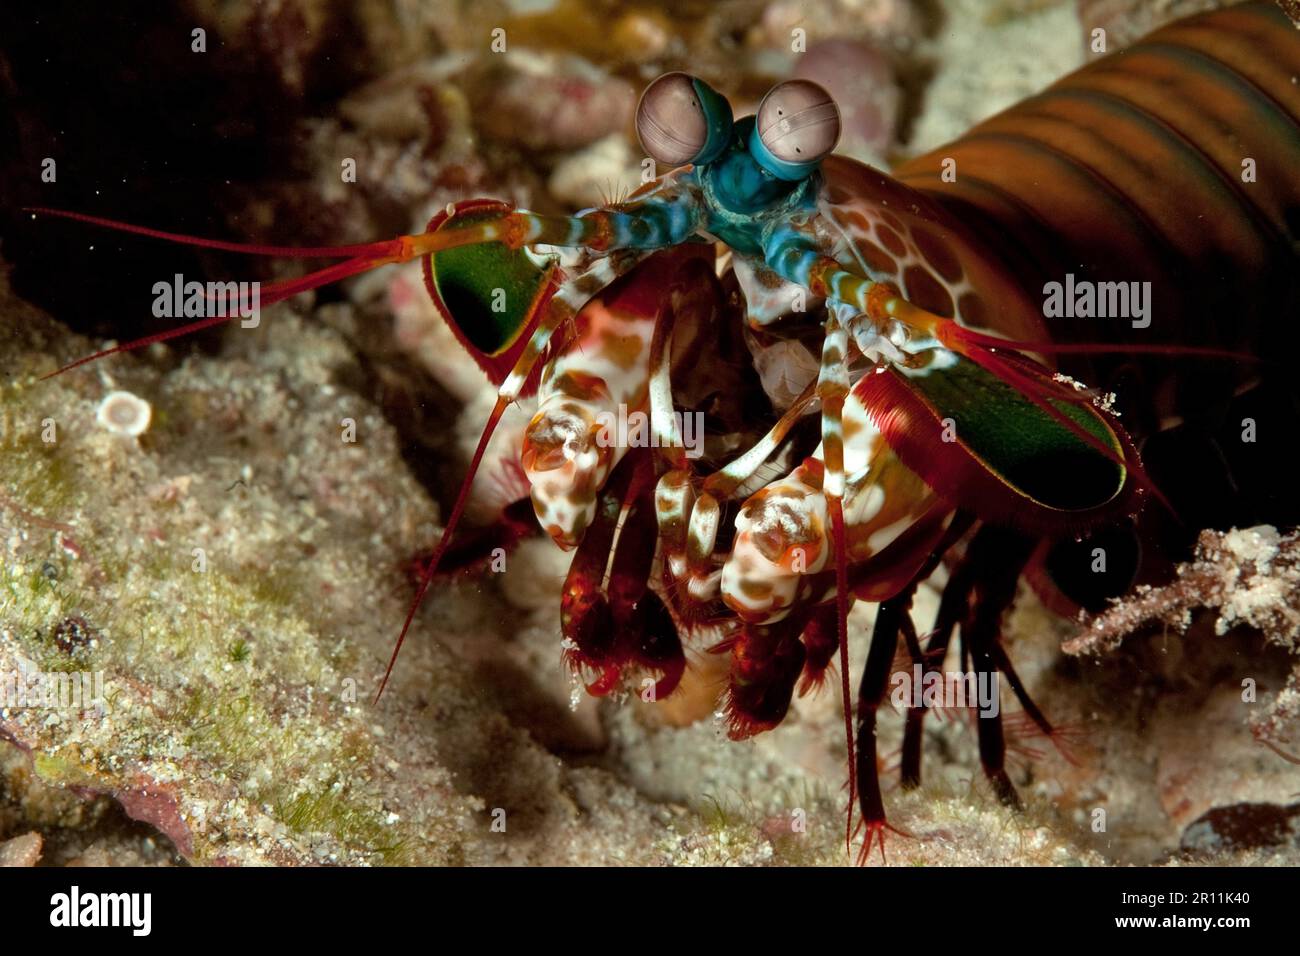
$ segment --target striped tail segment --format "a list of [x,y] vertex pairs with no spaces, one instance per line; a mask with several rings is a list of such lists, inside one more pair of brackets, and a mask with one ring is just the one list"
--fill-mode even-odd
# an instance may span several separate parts
[[[1297,244],[1300,240],[1300,95],[1300,32],[1272,3],[1249,3],[1174,23],[1124,51],[1071,74],[1043,92],[978,125],[956,142],[906,163],[896,177],[954,209],[1027,284],[1061,280],[1068,271],[1081,281],[1152,281],[1154,315],[1150,328],[1138,329],[1123,321],[1100,327],[1096,320],[1048,321],[1055,339],[1069,341],[1127,336],[1134,342],[1168,342],[1253,350],[1285,336],[1286,344],[1294,343],[1293,323],[1263,321],[1297,303]],[[942,181],[943,159],[956,160],[956,182]],[[1242,181],[1247,160],[1253,160],[1254,182]]]
[[[895,178],[942,204],[968,227],[1032,299],[1045,302],[1045,328],[1056,343],[1100,342],[1214,348],[1260,356],[1263,364],[1188,354],[1128,353],[1059,356],[1062,370],[1106,391],[1116,390],[1126,428],[1137,438],[1149,437],[1176,421],[1228,455],[1230,471],[1285,475],[1281,440],[1246,447],[1234,434],[1246,415],[1272,414],[1271,430],[1291,434],[1300,422],[1300,389],[1287,368],[1300,345],[1300,83],[1300,32],[1273,3],[1251,2],[1176,22],[1111,56],[1100,59],[981,124],[955,142],[903,164]],[[1051,314],[1046,304],[1048,283],[1095,291],[1120,282],[1145,296],[1147,316]],[[1241,496],[1283,503],[1281,490],[1263,486]],[[955,181],[944,181],[945,160],[955,160]],[[1289,521],[1265,512],[1257,520]]]

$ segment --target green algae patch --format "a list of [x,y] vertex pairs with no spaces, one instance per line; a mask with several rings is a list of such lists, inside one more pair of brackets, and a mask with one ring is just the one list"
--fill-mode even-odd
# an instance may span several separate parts
[[[34,773],[44,783],[112,796],[130,815],[158,828],[193,863],[437,863],[464,859],[478,801],[457,791],[449,774],[431,761],[401,776],[393,773],[414,752],[435,750],[437,742],[395,732],[413,723],[410,703],[395,695],[380,709],[369,705],[391,620],[400,620],[401,595],[391,586],[392,555],[415,551],[433,508],[396,461],[398,445],[376,416],[365,456],[341,450],[335,424],[356,397],[321,387],[330,363],[346,357],[331,334],[319,333],[314,364],[296,364],[274,347],[234,375],[218,363],[192,360],[165,376],[133,356],[37,383],[66,349],[90,349],[0,288],[0,329],[12,344],[0,360],[0,669],[38,687],[100,687],[94,700],[5,700],[0,732],[28,752]],[[138,438],[113,433],[96,421],[96,408],[109,389],[130,391],[154,405],[151,428]],[[319,462],[344,463],[322,482]]]

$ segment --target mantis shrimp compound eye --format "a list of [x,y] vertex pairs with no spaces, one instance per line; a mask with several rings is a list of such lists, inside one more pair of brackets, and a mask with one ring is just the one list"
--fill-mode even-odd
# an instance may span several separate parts
[[840,136],[841,124],[839,111],[831,95],[819,85],[805,80],[790,80],[777,85],[768,92],[759,106],[749,146],[751,154],[762,167],[780,179],[797,180],[807,176],[823,158],[832,152]]
[[663,74],[647,87],[640,100],[636,116],[637,135],[648,155],[664,165],[705,164],[717,158],[730,143],[733,120],[731,107],[725,99],[701,80],[680,72]]

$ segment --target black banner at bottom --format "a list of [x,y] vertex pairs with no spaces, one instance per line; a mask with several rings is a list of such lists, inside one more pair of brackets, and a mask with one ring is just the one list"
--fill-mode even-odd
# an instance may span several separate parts
[[887,937],[931,943],[1014,938],[1069,939],[1197,933],[1216,940],[1261,930],[1278,933],[1294,924],[1295,874],[1287,869],[1163,868],[949,869],[847,868],[816,870],[768,869],[561,870],[531,869],[248,870],[222,869],[34,869],[0,872],[0,892],[7,945],[31,935],[113,939],[118,945],[157,939],[179,942],[238,940],[372,944],[418,933],[464,934],[496,947],[515,939],[531,945],[559,943],[571,933],[602,946],[618,938],[649,933],[668,940],[701,922],[723,921],[727,938],[765,937],[781,924],[792,933],[814,928],[866,941]]

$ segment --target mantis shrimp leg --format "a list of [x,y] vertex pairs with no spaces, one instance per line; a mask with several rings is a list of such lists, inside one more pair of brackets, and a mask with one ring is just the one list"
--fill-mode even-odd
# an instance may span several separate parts
[[612,255],[600,260],[588,270],[566,281],[553,297],[524,350],[498,391],[497,399],[484,427],[470,465],[436,547],[421,574],[421,580],[404,622],[376,696],[376,701],[385,688],[412,622],[435,575],[440,562],[450,545],[469,498],[474,476],[496,428],[507,407],[517,400],[537,361],[541,358],[557,329],[575,318],[582,306],[615,278],[629,270],[643,257],[639,253]]

